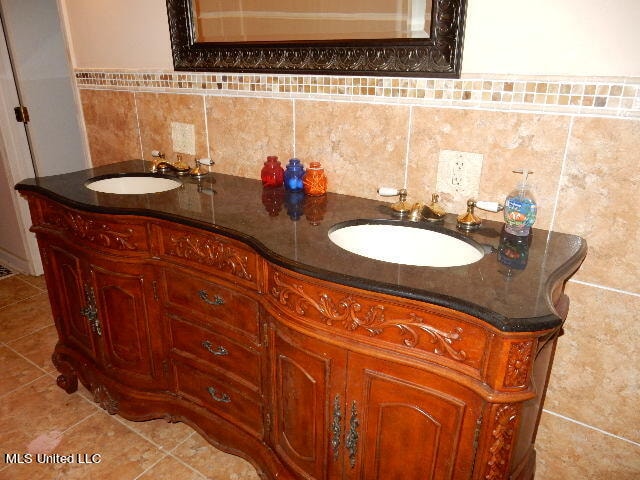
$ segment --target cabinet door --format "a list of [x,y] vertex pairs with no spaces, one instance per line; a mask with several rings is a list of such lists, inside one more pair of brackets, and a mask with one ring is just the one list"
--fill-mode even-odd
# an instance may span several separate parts
[[349,359],[348,398],[347,434],[345,466],[345,477],[372,480],[402,479],[407,480],[452,479],[471,479],[475,449],[474,443],[481,411],[481,400],[476,394],[460,385],[425,371],[396,363],[351,353]]
[[342,458],[341,452],[342,432],[346,355],[345,351],[283,327],[279,325],[273,339],[273,363],[275,367],[274,410],[272,441],[281,459],[303,478],[324,479],[329,477],[338,478],[342,469]]
[[161,386],[154,379],[162,376],[163,368],[159,365],[162,357],[156,353],[162,351],[159,307],[155,291],[153,271],[150,267],[121,263],[113,264],[99,260],[91,263],[90,272],[95,291],[98,318],[100,325],[105,367],[119,375],[119,381],[135,385],[148,385]]
[[83,264],[80,257],[65,248],[53,244],[46,248],[45,265],[48,291],[50,296],[54,316],[63,343],[77,348],[95,360],[97,356],[97,347],[91,321],[93,317],[90,303],[92,291],[91,287],[83,273]]

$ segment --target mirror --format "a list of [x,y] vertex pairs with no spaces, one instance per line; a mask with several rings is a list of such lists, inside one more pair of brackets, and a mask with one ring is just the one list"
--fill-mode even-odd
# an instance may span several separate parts
[[320,1],[300,0],[193,0],[193,20],[196,42],[255,42],[368,39],[429,38],[431,5],[425,0],[397,0],[393,3],[386,0],[326,0]]
[[329,0],[317,1],[287,0],[166,0],[174,65],[176,71],[246,72],[267,73],[353,75],[373,75],[459,78],[460,72],[466,0]]

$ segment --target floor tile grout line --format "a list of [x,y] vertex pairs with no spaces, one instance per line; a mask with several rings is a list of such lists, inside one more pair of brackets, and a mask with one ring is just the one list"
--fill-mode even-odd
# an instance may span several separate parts
[[14,302],[1,306],[0,307],[0,312],[1,312],[9,307],[11,307],[17,305],[26,301],[34,299],[36,297],[48,293],[45,291],[40,291],[35,294],[27,297],[22,298]]
[[50,327],[55,325],[56,324],[52,321],[51,323],[38,328],[21,336],[7,341],[5,341],[1,342],[7,345],[10,343],[18,341],[23,339],[33,334]]
[[[180,441],[171,449],[166,449],[150,438],[146,435],[138,431],[129,424],[131,422],[136,422],[116,415],[114,419],[118,421],[134,433],[155,446],[158,450],[164,454],[164,456],[150,467],[148,468],[134,479],[135,480],[141,476],[151,468],[161,461],[164,458],[170,457],[182,464],[199,475],[204,479],[206,479],[205,475],[187,462],[174,454],[174,451],[180,446],[190,439],[192,436],[198,433],[195,431],[191,431],[185,438]],[[168,421],[166,425],[171,425]]]
[[[13,274],[2,276],[0,276],[0,285],[3,280],[11,278],[15,276],[18,280],[28,285],[38,289],[39,290],[43,290],[41,287],[34,284],[30,282],[24,278],[22,277],[30,277],[27,275],[16,273],[11,273]],[[33,277],[36,278],[38,277]]]
[[[8,349],[13,352],[20,357],[33,365],[37,368],[45,373],[46,374],[51,372],[42,367],[29,358],[13,348],[9,343],[5,343],[4,345]],[[27,336],[26,335],[22,337],[19,338],[23,338]],[[47,325],[47,327],[43,327],[43,329],[48,327]]]
[[3,399],[8,396],[20,390],[25,388],[43,378],[44,377],[49,375],[48,372],[44,372],[43,374],[33,379],[28,382],[17,387],[5,393],[0,395],[0,399]]
[[139,474],[134,477],[133,476],[133,480],[137,480],[145,475],[158,465],[161,461],[162,461],[169,456],[167,454],[163,452],[163,455],[162,455],[154,462],[145,469]]

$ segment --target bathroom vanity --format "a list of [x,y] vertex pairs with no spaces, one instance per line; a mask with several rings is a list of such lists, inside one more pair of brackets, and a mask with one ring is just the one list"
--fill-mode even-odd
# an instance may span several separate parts
[[[500,223],[490,222],[467,236],[488,252],[478,262],[463,266],[445,268],[415,267],[372,260],[340,249],[327,238],[331,226],[353,219],[390,217],[381,202],[334,194],[314,198],[263,190],[259,181],[217,174],[200,179],[185,178],[181,187],[160,193],[129,195],[99,193],[84,187],[86,181],[99,175],[149,170],[146,162],[132,161],[74,173],[24,181],[15,186],[28,200],[45,270],[46,281],[59,340],[52,358],[59,371],[58,384],[68,392],[76,391],[78,378],[105,410],[132,420],[165,419],[189,424],[217,447],[250,460],[265,479],[533,479],[535,467],[534,442],[555,347],[569,305],[563,286],[584,259],[587,244],[578,237],[535,229],[530,242],[516,264],[506,254]],[[443,228],[455,229],[455,217],[449,217]]]

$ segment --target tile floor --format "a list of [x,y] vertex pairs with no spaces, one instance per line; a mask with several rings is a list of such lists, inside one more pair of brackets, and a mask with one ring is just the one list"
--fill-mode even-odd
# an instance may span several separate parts
[[[108,414],[93,402],[89,393],[82,386],[76,393],[68,395],[56,385],[57,374],[50,359],[57,338],[43,277],[14,275],[0,278],[0,365],[4,372],[0,379],[0,480],[98,479],[103,480],[188,480],[203,479],[226,480],[255,480],[259,478],[254,468],[241,458],[224,453],[212,447],[189,427],[183,424],[169,424],[163,420],[132,422]],[[74,463],[39,463],[37,453],[73,455]],[[17,456],[10,455],[31,453],[31,463],[16,464]]]

